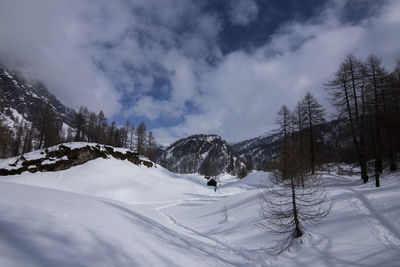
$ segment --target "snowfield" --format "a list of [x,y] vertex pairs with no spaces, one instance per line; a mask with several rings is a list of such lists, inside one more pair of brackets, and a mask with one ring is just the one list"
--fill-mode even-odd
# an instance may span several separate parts
[[[370,183],[364,184],[356,177],[324,173],[322,177],[326,183],[326,188],[333,205],[330,215],[311,229],[311,234],[302,239],[302,243],[278,256],[270,256],[264,251],[273,244],[274,237],[257,226],[258,216],[258,193],[262,184],[268,184],[268,173],[254,172],[240,181],[228,175],[220,176],[222,184],[217,191],[205,185],[207,181],[198,175],[180,175],[172,173],[161,167],[151,168],[135,165],[129,162],[111,158],[94,160],[61,172],[33,173],[24,172],[20,175],[0,177],[0,266],[46,266],[213,266],[400,266],[400,174],[386,174],[382,180],[382,187],[377,189]],[[226,207],[228,220],[222,211]]]

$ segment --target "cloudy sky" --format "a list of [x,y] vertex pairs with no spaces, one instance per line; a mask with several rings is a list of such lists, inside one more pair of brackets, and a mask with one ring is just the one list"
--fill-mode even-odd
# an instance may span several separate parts
[[121,124],[128,118],[136,123],[144,120],[159,142],[166,144],[178,138],[197,133],[215,133],[232,142],[257,136],[274,128],[274,118],[282,103],[292,107],[308,91],[312,92],[320,102],[329,107],[323,84],[330,79],[342,60],[350,53],[363,59],[372,53],[382,58],[386,67],[391,70],[400,54],[400,1],[394,0],[150,0],[0,0],[0,60],[32,77],[40,80],[64,103],[74,108],[83,105],[94,111],[104,110],[109,119]]

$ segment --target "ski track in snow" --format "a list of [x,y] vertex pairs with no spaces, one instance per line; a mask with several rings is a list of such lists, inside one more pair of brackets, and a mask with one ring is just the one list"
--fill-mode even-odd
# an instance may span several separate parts
[[[163,209],[174,206],[180,205],[183,202],[176,202],[176,203],[156,208],[156,211],[160,213],[162,216],[166,218],[169,223],[174,225],[178,228],[183,232],[196,237],[196,239],[205,240],[206,240],[206,242],[214,244],[216,247],[221,248],[225,251],[233,252],[235,254],[240,256],[250,262],[250,258],[243,256],[241,252],[236,249],[235,249],[227,244],[228,243],[217,238],[207,235],[195,230],[192,228],[184,224],[180,223],[171,215],[165,211],[163,211]],[[184,201],[189,203],[192,201]]]
[[325,188],[341,189],[339,190],[344,192],[339,194],[334,198],[339,199],[344,197],[348,197],[352,207],[356,210],[358,214],[365,216],[365,222],[370,232],[381,242],[384,247],[397,250],[400,252],[400,231],[394,226],[392,222],[383,215],[381,209],[375,207],[376,203],[375,194],[381,192],[393,192],[398,193],[398,187],[391,188],[389,187],[383,187],[377,188],[373,187],[369,189],[356,187],[361,186],[364,184],[360,179],[355,179],[351,177],[344,177],[336,174],[328,173],[324,173],[326,178]]
[[[261,258],[260,258],[258,263],[255,257],[254,252],[258,252],[265,253],[265,249],[255,249],[237,248],[231,244],[227,241],[220,238],[202,233],[180,222],[170,214],[163,210],[170,207],[180,205],[186,203],[191,203],[194,201],[204,200],[200,198],[196,199],[184,201],[178,201],[174,203],[168,205],[157,207],[156,211],[164,217],[166,218],[169,223],[177,227],[182,232],[194,237],[199,240],[202,240],[206,242],[214,245],[216,249],[227,252],[234,255],[239,258],[248,266],[261,266],[262,262],[265,264]],[[213,200],[216,201],[217,199]]]
[[[370,202],[374,202],[373,196],[368,197],[364,195],[371,193],[376,192],[376,189],[370,190],[358,190],[350,189],[346,188],[347,193],[351,199],[352,204],[355,209],[362,214],[367,215],[367,220],[372,233],[386,246],[397,248],[400,248],[400,232],[394,227],[390,221],[385,218]],[[354,186],[361,185],[362,181],[359,179],[351,181],[344,177],[334,174],[326,174],[329,175],[329,181],[325,186],[329,188],[343,186]],[[377,190],[383,190],[381,187]],[[390,189],[383,189],[386,190],[392,190]]]
[[362,193],[358,191],[351,189],[346,189],[351,193],[352,203],[359,212],[368,216],[367,220],[372,230],[372,231],[385,246],[396,247],[400,247],[400,234],[392,224],[372,205],[370,200]]
[[[223,257],[227,255],[221,255],[214,250],[216,250],[220,252],[224,252],[228,251],[224,249],[220,249],[213,247],[207,247],[203,246],[204,243],[191,242],[187,239],[182,237],[182,233],[178,232],[155,221],[132,210],[124,207],[123,206],[119,206],[111,202],[103,202],[108,204],[125,212],[141,220],[145,223],[151,225],[155,228],[169,235],[173,239],[177,239],[188,246],[194,247],[200,251],[201,251],[206,255],[210,255],[217,259],[224,264],[228,264],[232,266],[243,266],[243,262],[237,262],[232,259]],[[198,236],[191,236],[197,241],[199,241]],[[201,237],[205,237],[200,235],[199,235]],[[232,252],[231,250],[227,252]],[[167,205],[170,206],[172,205]]]

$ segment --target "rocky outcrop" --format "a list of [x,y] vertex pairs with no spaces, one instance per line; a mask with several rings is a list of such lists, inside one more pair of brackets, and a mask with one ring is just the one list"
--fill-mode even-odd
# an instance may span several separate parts
[[[116,149],[112,147],[98,144],[96,145],[90,144],[79,147],[72,148],[67,145],[62,144],[45,150],[33,152],[28,155],[6,160],[6,166],[3,165],[0,171],[0,176],[20,174],[25,171],[33,172],[38,172],[59,171],[68,169],[74,166],[80,165],[92,160],[99,158],[105,158],[113,157],[120,160],[127,160],[137,165],[143,165],[149,167],[153,167],[154,163],[146,159],[140,157],[137,153],[126,150]],[[31,156],[35,153],[40,154],[37,156]]]

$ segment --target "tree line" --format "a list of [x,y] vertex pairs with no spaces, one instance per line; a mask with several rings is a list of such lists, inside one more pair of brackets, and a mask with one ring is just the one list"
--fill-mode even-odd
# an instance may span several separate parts
[[38,120],[31,123],[27,121],[14,118],[10,108],[2,108],[1,112],[11,119],[14,125],[10,127],[10,123],[6,123],[5,119],[0,119],[0,156],[4,158],[11,156],[15,156],[29,152],[35,149],[45,148],[65,142],[91,142],[134,150],[154,161],[155,159],[156,141],[151,131],[147,131],[146,125],[143,121],[135,128],[135,124],[128,119],[123,126],[117,126],[114,120],[110,125],[102,110],[98,113],[90,111],[85,107],[81,107],[74,117],[70,127],[63,123],[56,115],[55,110],[50,101],[49,101],[39,109],[40,116]]
[[[395,69],[391,72],[387,71],[383,65],[381,59],[374,55],[369,56],[364,62],[350,54],[340,66],[333,79],[326,84],[326,89],[330,96],[331,101],[335,106],[338,112],[338,118],[342,119],[346,124],[347,128],[351,133],[353,148],[361,170],[361,177],[365,184],[369,178],[369,167],[372,166],[375,179],[375,186],[380,187],[380,176],[383,170],[384,163],[387,163],[391,171],[397,170],[398,155],[400,151],[400,64],[398,60]],[[374,164],[370,164],[372,160]]]
[[375,177],[375,186],[380,187],[380,177],[385,166],[391,171],[397,171],[400,149],[400,60],[392,72],[387,71],[383,65],[381,59],[374,55],[370,55],[364,62],[350,54],[341,64],[331,80],[327,82],[324,86],[331,102],[337,111],[334,115],[335,119],[327,122],[326,111],[312,94],[308,93],[300,100],[292,111],[284,104],[278,113],[276,122],[279,126],[283,153],[289,153],[293,146],[299,146],[307,161],[303,162],[313,175],[317,167],[324,163],[344,161],[348,163],[359,163],[361,180],[366,183],[371,176]]
[[4,117],[0,116],[0,158],[6,158],[10,156],[15,156],[24,153],[32,151],[33,148],[33,144],[36,132],[32,124],[17,117],[15,117],[11,109],[7,108],[2,105],[0,108],[0,112],[7,116],[8,120]]
[[109,145],[111,146],[127,148],[132,150],[136,150],[140,155],[144,155],[154,161],[155,159],[156,141],[151,131],[147,131],[147,127],[143,121],[135,128],[134,122],[133,124],[128,118],[123,126],[118,127],[114,121],[109,125],[103,111],[101,111],[97,114],[88,110],[86,107],[81,107],[76,116],[74,122],[74,127],[76,131],[73,141],[79,141],[92,142]]
[[276,120],[281,138],[281,143],[274,160],[270,164],[272,183],[276,185],[267,189],[260,194],[260,205],[259,209],[261,217],[260,225],[278,236],[276,245],[270,249],[273,253],[279,253],[289,248],[307,231],[307,225],[320,220],[328,214],[331,206],[328,202],[322,182],[317,171],[319,165],[341,159],[338,153],[347,150],[352,152],[350,160],[358,163],[360,170],[360,177],[365,184],[372,175],[375,179],[375,186],[379,187],[381,183],[380,176],[385,168],[391,171],[396,171],[400,149],[400,60],[392,72],[387,71],[384,67],[380,58],[371,54],[364,62],[350,54],[341,64],[331,80],[325,84],[325,89],[329,94],[331,103],[335,106],[337,119],[330,125],[341,125],[330,129],[330,131],[340,130],[342,144],[326,153],[325,138],[323,129],[326,124],[326,112],[322,106],[311,93],[307,93],[298,103],[292,112],[284,104],[277,114]]

